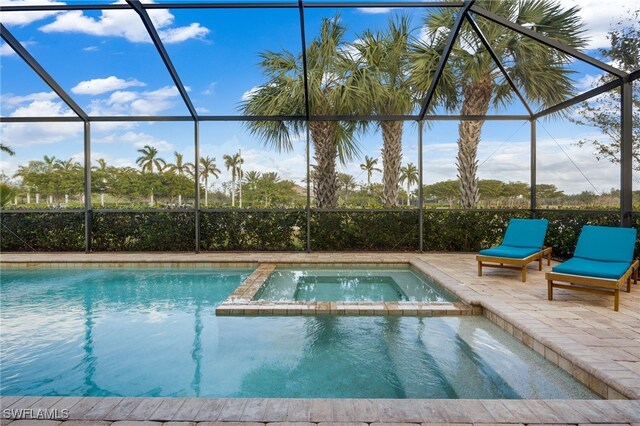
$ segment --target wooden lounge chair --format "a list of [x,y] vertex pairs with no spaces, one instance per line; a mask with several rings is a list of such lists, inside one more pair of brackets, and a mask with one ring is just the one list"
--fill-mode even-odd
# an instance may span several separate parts
[[532,262],[537,260],[539,264],[538,270],[542,270],[542,258],[547,255],[547,264],[550,265],[552,248],[543,248],[543,245],[548,225],[547,219],[511,219],[507,228],[501,245],[487,249],[481,250],[476,257],[478,264],[478,276],[482,276],[482,266],[509,269],[521,270],[521,274],[522,282],[526,282],[526,273],[527,265]]
[[[640,262],[632,259],[637,233],[637,229],[587,225],[583,227],[576,246],[574,257],[556,266],[546,274],[548,285],[548,299],[553,301],[553,288],[559,288],[599,294],[614,295],[614,311],[619,311],[619,290],[626,281],[626,291],[630,292],[631,277],[633,276],[635,285],[638,281],[638,271]],[[553,281],[569,282],[569,284],[558,284]]]

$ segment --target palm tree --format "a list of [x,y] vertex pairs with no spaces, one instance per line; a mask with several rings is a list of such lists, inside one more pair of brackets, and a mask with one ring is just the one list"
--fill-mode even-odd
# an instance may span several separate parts
[[50,173],[55,169],[55,165],[57,161],[56,157],[54,156],[48,157],[50,156],[44,155],[43,160],[45,168],[45,173]]
[[0,143],[0,152],[3,152],[9,155],[9,156],[13,156],[15,155],[15,151],[10,147],[2,143]]
[[245,173],[244,177],[244,181],[248,186],[250,189],[255,190],[257,187],[257,185],[261,178],[261,173],[256,171],[249,171]]
[[[344,39],[346,28],[340,24],[340,17],[322,19],[319,35],[307,45],[307,73],[310,114],[316,116],[352,114],[359,97],[347,88],[352,86],[353,75],[349,73],[350,65]],[[242,114],[254,116],[305,114],[305,84],[301,54],[296,55],[284,49],[280,52],[265,51],[261,53],[262,60],[260,64],[269,81],[258,87],[242,106]],[[315,171],[314,187],[317,206],[321,208],[332,208],[338,205],[336,163],[338,158],[343,164],[358,154],[358,148],[353,137],[356,127],[354,123],[330,121],[310,121],[308,124],[314,149]],[[265,143],[280,151],[289,151],[293,149],[292,138],[306,131],[305,121],[251,121],[246,124],[252,133],[261,137]]]
[[191,169],[193,166],[193,164],[189,162],[184,162],[183,154],[181,154],[176,151],[174,153],[175,159],[175,163],[170,165],[170,170],[174,172],[179,176],[183,176],[191,174]]
[[378,171],[378,172],[382,171],[379,168],[375,167],[377,165],[378,159],[367,156],[365,156],[365,158],[364,162],[360,166],[361,170],[366,171],[367,173],[367,185],[370,186],[371,184],[371,177],[374,171]]
[[348,196],[348,192],[353,189],[357,185],[352,175],[345,173],[338,173],[338,183],[340,187],[344,189],[344,200],[346,201]]
[[[232,178],[232,187],[231,191],[232,201],[232,207],[236,207],[235,206],[236,180],[242,179],[242,171],[241,166],[244,162],[239,153],[231,155],[224,155],[223,158],[225,161],[225,165],[227,170],[231,170]],[[240,199],[240,206],[242,203]]]
[[277,183],[281,180],[277,172],[267,172],[262,175],[262,180],[271,183]]
[[[108,167],[106,161],[101,158],[97,160],[98,166],[91,167],[93,171],[97,172],[97,176],[100,193],[100,202],[102,208],[105,204],[105,191],[107,188],[107,179]],[[68,198],[65,194],[65,203]]]
[[407,165],[401,168],[400,182],[406,182],[407,186],[407,206],[411,205],[410,204],[410,196],[411,186],[414,184],[418,184],[419,179],[418,175],[418,171],[416,167],[413,163],[407,163]]
[[[365,107],[364,114],[392,115],[403,115],[411,113],[414,106],[413,90],[409,83],[409,71],[410,67],[409,54],[410,20],[405,16],[389,18],[387,31],[372,32],[368,30],[358,37],[358,41],[352,44],[357,53],[356,62],[361,71],[356,81],[359,88],[357,92],[363,94],[364,100],[361,105]],[[382,131],[383,143],[382,153],[383,173],[383,199],[385,207],[391,207],[397,204],[400,170],[402,158],[403,121],[379,121],[378,125]]]
[[136,159],[136,163],[141,167],[142,172],[149,171],[150,173],[154,173],[154,168],[160,172],[166,165],[166,161],[160,158],[156,158],[158,151],[156,148],[145,144],[144,148],[136,150],[143,155]]
[[201,178],[204,182],[205,192],[205,207],[208,207],[208,189],[209,191],[208,182],[209,176],[219,177],[220,171],[217,167],[215,163],[215,157],[206,156],[208,157],[200,157],[200,165],[201,169],[200,172]]
[[[499,107],[508,105],[514,96],[506,80],[471,26],[465,22],[461,30],[437,89],[431,107],[441,106],[450,111],[459,111],[463,115],[485,115],[491,105]],[[570,60],[568,56],[527,37],[477,17],[478,25],[509,74],[529,101],[543,108],[554,105],[568,98],[573,92],[570,71],[566,66]],[[586,39],[582,36],[583,26],[578,14],[579,6],[564,9],[554,0],[478,0],[475,4],[513,22],[526,23],[532,30],[543,31],[546,36],[575,48],[585,47]],[[457,11],[445,7],[425,17],[425,37],[412,45],[412,58],[411,81],[419,92],[425,93],[431,83],[438,59],[447,41],[449,32],[441,29],[451,27],[455,21]],[[463,208],[473,208],[479,201],[477,174],[477,150],[484,121],[462,120],[459,125],[457,167]]]
[[[82,166],[79,162],[75,162],[72,157],[68,159],[63,161],[64,160],[56,160],[55,163],[52,168],[57,171],[66,171],[66,172],[80,169],[83,167]],[[45,158],[47,158],[46,155]]]

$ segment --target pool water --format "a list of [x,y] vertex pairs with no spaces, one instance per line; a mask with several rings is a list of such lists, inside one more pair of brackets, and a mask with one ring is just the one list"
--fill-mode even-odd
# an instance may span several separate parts
[[0,348],[1,395],[232,397],[431,398],[481,398],[576,399],[597,397],[583,385],[482,317],[290,317],[216,317],[215,309],[250,272],[245,270],[153,269],[87,269],[79,270],[4,270],[1,277]]
[[325,268],[321,267],[307,268],[277,268],[268,278],[265,283],[256,294],[253,299],[263,301],[334,301],[389,302],[406,301],[429,302],[451,302],[457,299],[428,277],[416,272],[409,267],[391,268],[366,268],[349,266],[348,268]]

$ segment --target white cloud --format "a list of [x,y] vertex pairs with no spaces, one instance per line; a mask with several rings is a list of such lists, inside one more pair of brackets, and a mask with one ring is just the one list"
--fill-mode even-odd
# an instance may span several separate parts
[[139,92],[129,91],[115,91],[106,99],[95,99],[90,103],[89,110],[89,115],[156,115],[173,107],[175,98],[179,96],[179,92],[175,86],[166,86],[152,91]]
[[203,92],[202,94],[205,95],[209,96],[214,94],[217,84],[217,82],[211,82]]
[[624,0],[609,0],[605,1],[599,0],[582,0],[578,2],[575,0],[560,0],[560,4],[566,8],[572,7],[577,5],[581,8],[579,14],[585,24],[586,34],[590,39],[587,48],[589,49],[609,47],[611,43],[605,38],[611,24],[623,18],[628,17],[628,12],[633,6],[634,1]]
[[[94,18],[85,14],[81,11],[70,11],[58,14],[53,22],[39,28],[46,33],[59,32],[82,33],[97,36],[122,37],[131,42],[151,42],[149,35],[136,12],[132,10],[104,10],[98,18]],[[202,27],[198,22],[182,27],[173,27],[174,21],[174,15],[167,10],[159,9],[148,11],[150,17],[156,28],[161,39],[166,43],[179,43],[191,39],[205,37],[210,31],[207,27]]]
[[[54,11],[31,11],[27,12],[0,12],[0,21],[4,24],[10,26],[12,25],[25,26],[29,24],[46,18],[55,15],[60,12]],[[63,2],[48,0],[0,0],[0,6],[7,6],[38,5],[45,5],[66,4]]]
[[0,56],[9,56],[16,55],[15,51],[7,44],[6,43],[2,43],[0,46]]
[[114,76],[110,76],[106,78],[100,78],[84,81],[82,81],[70,90],[75,94],[90,95],[98,95],[104,93],[135,86],[145,86],[145,84],[135,79],[129,80],[120,79]]
[[97,46],[89,46],[82,49],[82,50],[86,52],[92,52],[97,51],[99,50]]
[[[4,123],[0,126],[3,142],[15,149],[32,145],[49,144],[75,139],[81,143],[82,139],[83,127],[82,123],[70,122],[60,122],[58,123]],[[9,115],[15,117],[76,116],[65,104],[47,99],[47,94],[34,94],[21,97],[25,100],[32,100],[28,104],[20,106]]]
[[113,133],[100,137],[94,138],[94,143],[99,144],[108,144],[123,143],[139,149],[147,145],[153,146],[161,152],[171,152],[175,150],[175,146],[169,142],[143,132],[138,132],[128,131],[123,134]]
[[358,8],[357,10],[362,13],[369,14],[384,14],[388,13],[393,9],[386,7],[369,7],[367,8]]
[[18,96],[10,94],[2,95],[0,99],[2,101],[3,107],[15,107],[19,105],[27,102],[40,101],[52,101],[60,98],[52,91],[50,92],[41,92],[33,93],[26,95],[22,96]]
[[251,100],[254,96],[258,94],[258,93],[261,89],[257,86],[255,86],[250,89],[244,92],[241,98],[241,100],[246,102],[247,101]]

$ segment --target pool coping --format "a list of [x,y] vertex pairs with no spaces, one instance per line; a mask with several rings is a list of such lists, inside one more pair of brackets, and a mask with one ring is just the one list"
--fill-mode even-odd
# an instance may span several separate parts
[[[260,263],[251,275],[226,299],[216,309],[216,315],[223,316],[267,316],[312,315],[383,316],[391,315],[400,316],[447,316],[480,315],[482,310],[479,306],[473,307],[461,302],[415,302],[407,301],[391,302],[295,301],[258,301],[253,298],[276,268],[293,266],[304,267],[328,266],[337,268],[346,267],[355,263],[300,263],[296,264],[284,263]],[[409,261],[404,263],[386,263],[384,267],[413,267]],[[380,264],[357,263],[358,267],[380,268]]]
[[[219,256],[206,255],[195,260],[190,256],[177,256],[166,253],[157,260],[149,261],[129,260],[136,254],[114,254],[109,261],[104,261],[104,254],[76,254],[71,256],[81,260],[69,262],[69,254],[64,254],[65,258],[56,258],[52,261],[50,256],[34,256],[30,254],[13,254],[8,262],[5,258],[0,259],[0,266],[5,267],[63,267],[81,268],[86,267],[138,266],[171,267],[208,267],[223,267],[243,265],[255,265],[261,263],[304,264],[332,264],[331,256],[340,256],[342,263],[362,263],[375,265],[388,264],[409,263],[417,269],[431,276],[462,301],[472,306],[486,318],[503,329],[587,386],[597,394],[606,399],[625,399],[640,400],[640,392],[637,386],[628,386],[618,381],[619,371],[604,369],[592,364],[587,356],[582,355],[587,348],[558,332],[550,333],[542,324],[538,324],[529,317],[527,313],[521,313],[506,302],[477,292],[461,281],[452,277],[429,263],[417,254],[395,253],[352,254],[336,253],[324,253],[320,255],[293,255],[285,253],[251,254],[228,254],[224,253]],[[576,348],[582,348],[582,353],[576,354]],[[568,341],[570,348],[566,349]]]
[[[534,424],[631,424],[640,422],[640,401],[568,400],[435,400],[413,399],[335,399],[225,398],[148,398],[94,397],[59,397],[1,396],[0,403],[3,415],[3,422],[9,419],[41,420],[42,426],[54,426],[60,421],[70,420],[75,426],[104,425],[98,421],[177,422],[217,422],[219,426],[253,422],[268,423],[283,422],[300,426],[310,426],[316,423],[331,422],[354,426],[378,423],[443,424]],[[147,426],[158,425],[160,423],[146,423]],[[34,424],[38,422],[26,422],[21,425]]]

